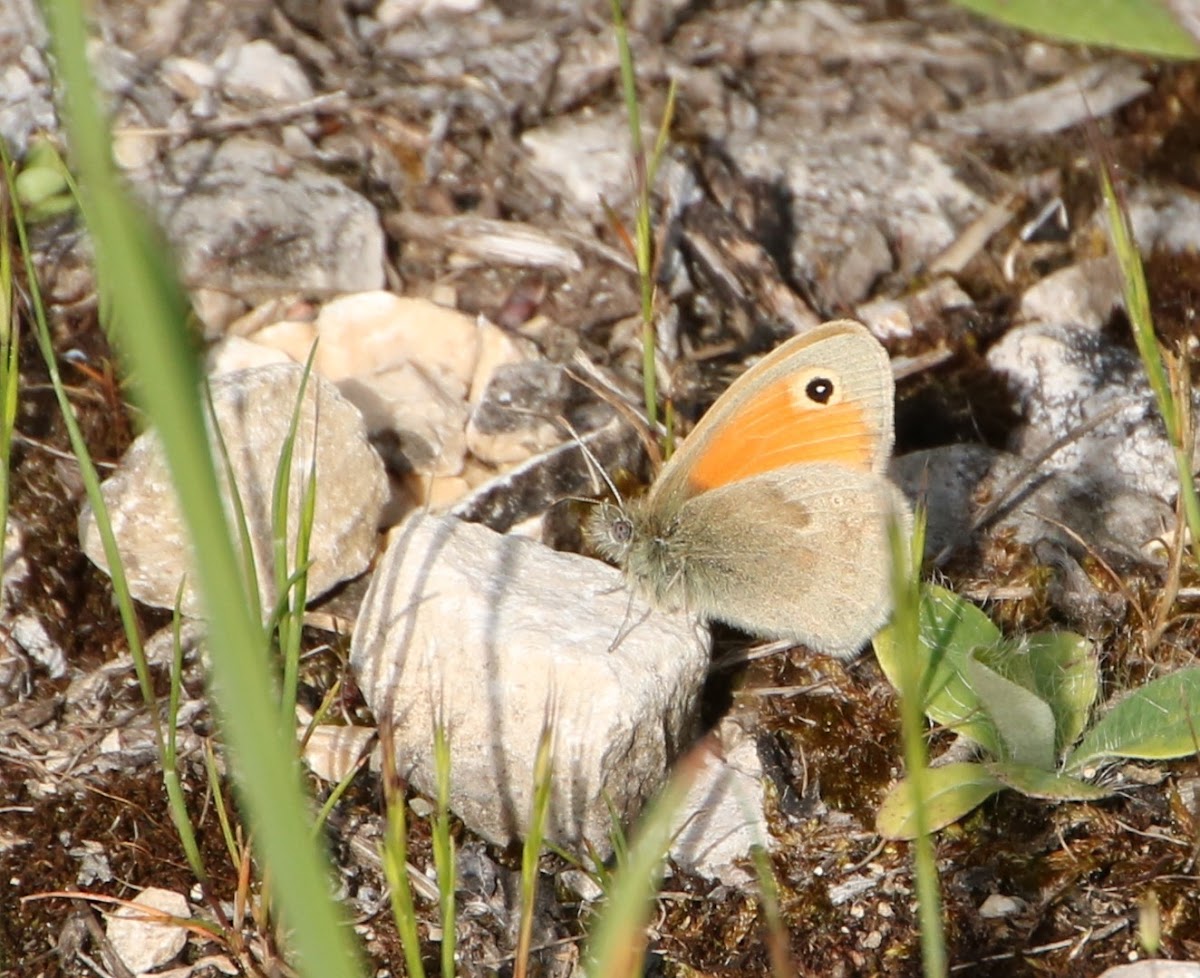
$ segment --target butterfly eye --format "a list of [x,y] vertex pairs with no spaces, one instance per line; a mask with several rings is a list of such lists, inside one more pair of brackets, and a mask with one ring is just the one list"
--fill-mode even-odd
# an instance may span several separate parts
[[623,544],[630,542],[633,536],[633,530],[632,523],[627,518],[621,517],[613,521],[610,528],[611,535],[614,541]]
[[814,368],[803,372],[796,378],[792,385],[793,396],[800,402],[797,407],[819,408],[836,404],[842,400],[841,382],[836,372],[825,368]]

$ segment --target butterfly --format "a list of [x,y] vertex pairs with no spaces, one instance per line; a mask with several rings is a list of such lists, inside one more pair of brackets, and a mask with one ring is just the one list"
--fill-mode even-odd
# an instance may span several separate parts
[[852,656],[888,619],[892,609],[889,521],[895,519],[906,531],[912,522],[907,500],[885,474],[894,439],[894,384],[888,354],[864,326],[848,319],[826,323],[786,342],[736,380],[707,412],[643,497],[623,503],[600,502],[590,514],[584,530],[597,554],[621,567],[627,579],[660,609],[692,611],[764,638],[790,640],[836,656]]

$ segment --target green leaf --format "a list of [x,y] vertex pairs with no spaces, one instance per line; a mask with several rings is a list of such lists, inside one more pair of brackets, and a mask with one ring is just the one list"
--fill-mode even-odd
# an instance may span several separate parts
[[[928,585],[922,588],[919,626],[921,642],[918,652],[923,658],[924,686],[924,711],[934,722],[945,725],[968,737],[998,756],[1002,753],[1002,743],[964,675],[967,660],[973,651],[998,645],[1002,639],[999,630],[975,605],[944,588]],[[890,626],[875,636],[874,645],[879,662],[890,682],[897,687],[901,668],[899,647]]]
[[[979,763],[962,762],[929,769],[925,773],[925,784],[928,792],[925,802],[926,823],[930,833],[958,820],[992,795],[1004,788],[1004,784]],[[892,788],[877,812],[876,829],[883,838],[898,840],[915,838],[915,814],[910,784],[906,778]]]
[[1173,17],[1161,0],[1023,0],[956,0],[959,5],[1009,25],[1062,40],[1134,51],[1174,58],[1194,58],[1200,55],[1200,45]]
[[1184,669],[1144,685],[1116,704],[1087,734],[1068,760],[1067,771],[1078,771],[1103,758],[1116,757],[1155,760],[1189,755],[1200,751],[1200,666]]
[[1036,694],[991,669],[975,656],[970,656],[966,664],[966,677],[1000,736],[1003,747],[1001,758],[1047,771],[1055,768],[1055,727],[1054,716],[1048,703]]
[[987,763],[986,769],[1007,787],[1033,798],[1055,801],[1085,801],[1096,800],[1110,796],[1112,792],[1100,786],[1057,772],[1011,762]]
[[1036,633],[1020,640],[980,651],[978,658],[997,673],[1035,694],[1049,705],[1055,722],[1055,757],[1072,745],[1081,735],[1099,690],[1099,665],[1092,642],[1074,633],[1064,631]]

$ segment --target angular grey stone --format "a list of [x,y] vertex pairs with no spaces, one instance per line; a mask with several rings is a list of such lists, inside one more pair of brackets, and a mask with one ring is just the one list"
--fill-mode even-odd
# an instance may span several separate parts
[[764,771],[754,738],[734,719],[725,718],[714,735],[721,750],[710,750],[704,755],[682,806],[673,819],[673,840],[669,855],[675,864],[686,871],[733,886],[745,886],[755,879],[753,871],[745,865],[754,846],[773,848],[763,802]]
[[[1132,350],[1114,344],[1094,329],[1079,325],[1037,322],[1013,329],[987,353],[989,365],[1007,378],[1026,422],[1015,434],[1013,450],[1030,460],[1068,436],[1072,439],[1047,459],[1046,469],[1075,472],[1089,482],[1128,489],[1170,502],[1179,490],[1173,454],[1140,360]],[[1116,412],[1102,422],[1099,417],[1109,411]],[[1083,426],[1094,422],[1095,426],[1083,431]]]
[[266,143],[246,138],[233,138],[216,147],[202,142],[188,144],[169,160],[169,182],[163,184],[156,207],[181,264],[183,280],[190,287],[222,290],[256,303],[301,286],[315,295],[378,289],[384,284],[384,234],[372,204],[338,180],[295,162],[285,151]]
[[[382,463],[367,441],[361,414],[330,383],[311,375],[307,384],[292,463],[289,517],[289,553],[293,550],[299,514],[301,488],[308,475],[315,429],[317,433],[317,499],[310,551],[308,594],[310,600],[364,570],[375,550],[378,517],[388,492]],[[264,612],[268,614],[275,601],[274,562],[272,546],[271,503],[276,468],[298,393],[303,369],[290,363],[231,373],[212,382],[213,402],[248,523]],[[157,433],[151,430],[134,441],[115,474],[101,485],[132,592],[139,601],[172,608],[181,576],[188,571],[188,542]],[[85,506],[79,518],[83,551],[101,568],[108,570],[91,506]],[[191,572],[183,601],[183,612],[195,616],[202,612]]]

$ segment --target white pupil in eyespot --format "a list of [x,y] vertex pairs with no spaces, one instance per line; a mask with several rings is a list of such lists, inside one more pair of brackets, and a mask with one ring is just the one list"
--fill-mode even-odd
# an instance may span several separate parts
[[805,393],[810,401],[820,404],[827,404],[834,394],[834,385],[832,380],[826,377],[817,377],[810,380],[805,387]]

